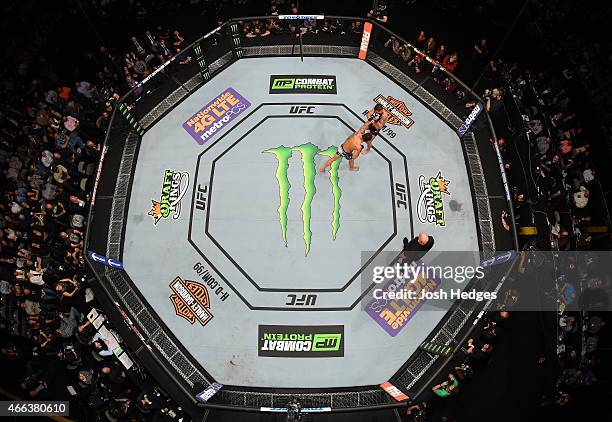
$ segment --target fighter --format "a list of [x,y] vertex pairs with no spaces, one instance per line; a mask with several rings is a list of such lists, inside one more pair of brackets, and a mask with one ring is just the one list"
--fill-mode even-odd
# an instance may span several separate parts
[[349,136],[338,148],[336,154],[331,158],[320,168],[320,172],[324,172],[327,167],[331,166],[333,162],[341,158],[346,158],[349,162],[349,171],[359,171],[359,166],[353,164],[365,147],[364,155],[371,149],[372,133],[366,133],[366,124],[360,128],[360,129]]
[[[374,138],[379,132],[386,124],[389,118],[389,113],[384,108],[381,104],[377,104],[367,113],[367,117],[366,126]],[[368,154],[369,150],[364,152],[364,154]]]

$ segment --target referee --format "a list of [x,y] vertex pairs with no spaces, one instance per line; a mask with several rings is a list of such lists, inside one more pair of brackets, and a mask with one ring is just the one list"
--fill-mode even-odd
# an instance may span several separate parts
[[403,249],[399,256],[400,259],[405,262],[410,263],[419,261],[434,245],[434,238],[426,233],[421,231],[418,236],[409,241],[405,236],[403,239]]

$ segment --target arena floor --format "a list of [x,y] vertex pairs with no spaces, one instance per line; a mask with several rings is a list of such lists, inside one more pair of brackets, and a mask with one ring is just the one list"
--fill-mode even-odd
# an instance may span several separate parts
[[[461,145],[456,132],[397,84],[362,60],[335,58],[276,58],[239,59],[176,107],[145,134],[140,145],[130,198],[123,252],[123,266],[144,297],[187,350],[219,384],[275,388],[322,388],[380,384],[390,379],[443,317],[445,310],[421,303],[399,329],[390,329],[371,309],[373,280],[363,269],[389,252],[401,250],[403,236],[410,237],[425,229],[437,241],[426,262],[442,251],[478,251],[479,247],[471,190]],[[373,152],[358,158],[359,172],[350,172],[344,159],[323,174],[317,170],[344,139],[363,124],[363,112],[373,107],[376,99],[392,111],[392,119],[374,142]],[[283,351],[274,349],[274,340],[299,338],[321,343],[320,350]],[[312,93],[313,87],[297,87],[302,78],[326,79]],[[478,263],[477,253],[469,255],[464,265]],[[386,304],[396,310],[403,304]]]

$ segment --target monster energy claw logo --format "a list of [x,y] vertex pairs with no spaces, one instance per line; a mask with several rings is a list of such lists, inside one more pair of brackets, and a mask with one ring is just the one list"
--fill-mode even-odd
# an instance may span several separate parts
[[[305,255],[307,256],[310,250],[312,236],[311,225],[311,210],[312,202],[316,192],[315,179],[317,170],[315,161],[317,154],[326,157],[333,157],[336,153],[336,147],[331,146],[325,150],[320,150],[315,144],[307,143],[292,147],[281,146],[262,151],[274,155],[278,163],[276,174],[279,188],[280,204],[278,210],[279,220],[283,242],[287,247],[287,211],[289,204],[289,192],[291,187],[288,176],[289,160],[295,150],[301,154],[304,179],[304,187],[305,193],[301,207],[303,223],[303,236],[305,243]],[[340,226],[340,204],[341,190],[339,186],[339,179],[338,170],[341,160],[336,160],[330,167],[329,179],[332,187],[334,201],[332,217],[332,239],[335,240]]]

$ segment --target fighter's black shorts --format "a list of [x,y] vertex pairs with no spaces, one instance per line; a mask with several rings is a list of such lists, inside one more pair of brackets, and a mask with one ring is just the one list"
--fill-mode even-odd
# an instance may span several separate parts
[[377,135],[379,133],[379,129],[377,128],[372,124],[370,124],[368,128],[370,132],[373,136]]

